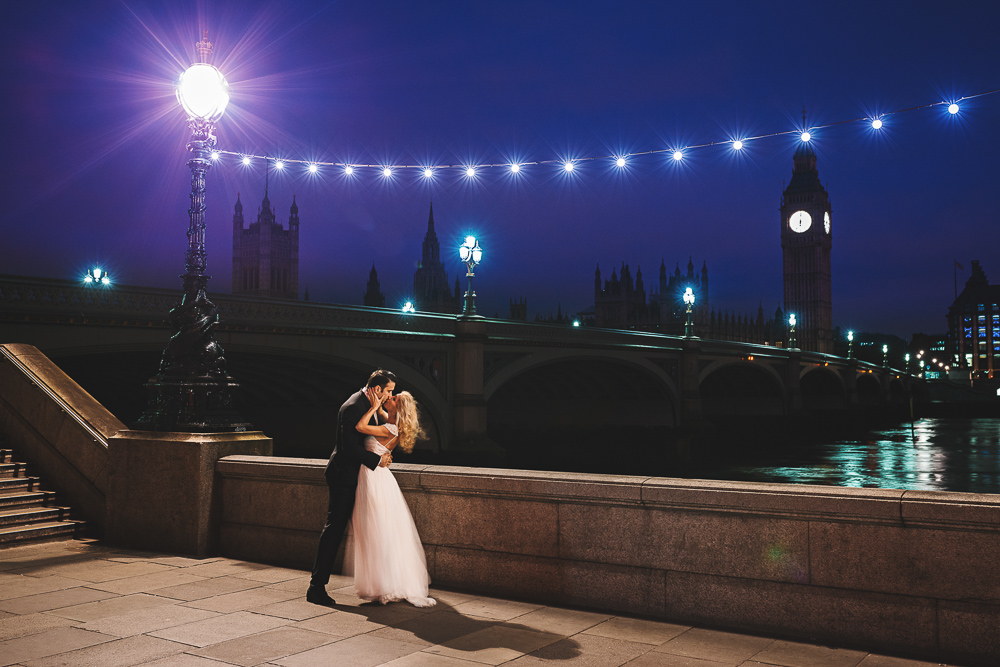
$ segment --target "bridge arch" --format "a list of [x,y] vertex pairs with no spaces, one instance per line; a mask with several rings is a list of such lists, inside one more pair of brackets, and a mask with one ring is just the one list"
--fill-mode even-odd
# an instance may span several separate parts
[[702,413],[706,418],[744,415],[763,416],[783,416],[786,412],[786,388],[779,373],[770,365],[752,362],[719,360],[707,366],[700,374],[699,386],[702,402]]
[[802,395],[802,403],[803,409],[815,411],[836,410],[844,410],[847,406],[846,386],[840,374],[826,366],[814,367],[805,370],[800,379],[800,388]]
[[884,402],[884,394],[881,382],[877,377],[870,373],[859,373],[856,384],[857,388],[859,405],[866,406],[881,406]]

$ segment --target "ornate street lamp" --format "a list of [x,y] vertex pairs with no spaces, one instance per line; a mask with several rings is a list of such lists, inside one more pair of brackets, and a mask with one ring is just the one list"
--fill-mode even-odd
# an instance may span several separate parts
[[685,337],[692,337],[693,335],[692,311],[695,300],[695,295],[691,287],[687,287],[682,297],[683,301],[686,305]]
[[852,347],[854,336],[854,332],[851,330],[849,330],[847,336],[848,341],[849,345],[848,350],[848,359],[852,359]]
[[475,298],[475,294],[472,287],[472,281],[474,277],[474,268],[480,263],[482,256],[482,249],[479,245],[478,240],[472,235],[466,237],[465,242],[461,245],[459,249],[461,260],[467,267],[468,288],[465,297],[465,301],[463,317],[471,317],[476,316]]
[[888,345],[884,343],[882,348],[883,354],[883,367],[887,367],[888,364],[887,361]]
[[795,332],[796,318],[795,314],[790,314],[788,322],[789,322],[789,333],[788,337],[789,343],[789,349],[793,349],[796,348],[796,341]]
[[196,45],[201,60],[187,69],[180,77],[176,92],[178,100],[188,116],[188,124],[193,136],[186,147],[193,155],[187,164],[191,170],[191,185],[188,238],[181,302],[170,311],[168,318],[174,332],[164,350],[158,374],[146,384],[149,398],[146,412],[139,418],[136,427],[144,430],[196,432],[243,431],[250,427],[233,408],[233,392],[239,385],[226,373],[224,351],[214,338],[214,330],[218,323],[218,309],[207,297],[207,265],[205,245],[205,181],[215,146],[214,123],[220,119],[229,101],[228,84],[221,71],[206,62],[213,49],[206,32],[204,39]]
[[905,365],[905,369],[904,369],[906,374],[909,374],[909,365],[911,356],[909,352],[904,355]]
[[107,272],[98,267],[96,267],[86,272],[83,282],[87,285],[99,285],[109,286],[111,283],[110,277]]

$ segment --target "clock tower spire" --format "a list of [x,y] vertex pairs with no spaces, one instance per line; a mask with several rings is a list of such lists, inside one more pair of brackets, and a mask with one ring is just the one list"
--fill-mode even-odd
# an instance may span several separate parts
[[803,349],[827,353],[833,353],[832,301],[831,294],[831,253],[832,241],[831,218],[832,211],[828,194],[819,179],[816,155],[809,141],[802,141],[794,154],[792,178],[783,193],[780,210],[781,220],[781,241],[783,260],[783,290],[786,315],[795,314],[797,319],[796,330],[798,346]]

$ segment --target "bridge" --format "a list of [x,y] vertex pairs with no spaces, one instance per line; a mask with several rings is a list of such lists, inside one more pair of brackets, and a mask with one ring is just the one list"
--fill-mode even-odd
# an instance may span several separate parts
[[[230,372],[241,384],[245,417],[285,446],[284,454],[309,454],[302,443],[328,435],[335,408],[374,367],[390,368],[420,403],[431,439],[424,446],[439,451],[476,445],[501,432],[509,434],[559,430],[575,434],[630,427],[678,431],[703,422],[822,413],[832,414],[903,403],[907,396],[922,396],[922,382],[900,371],[826,354],[745,343],[626,331],[395,311],[388,309],[212,294],[221,315],[216,337],[225,350]],[[146,405],[142,384],[155,373],[170,331],[165,315],[179,300],[181,291],[122,285],[102,287],[62,280],[0,275],[0,343],[27,343],[37,347],[126,422],[135,419]]]

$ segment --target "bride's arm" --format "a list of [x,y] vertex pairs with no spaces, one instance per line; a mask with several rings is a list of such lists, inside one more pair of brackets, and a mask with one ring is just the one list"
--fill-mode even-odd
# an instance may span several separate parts
[[[372,425],[369,423],[376,410],[380,408],[380,403],[372,403],[368,409],[356,425],[356,430],[365,435],[372,435],[381,438],[388,437],[393,434],[383,425]],[[370,390],[366,390],[366,394],[370,401],[374,400]]]

